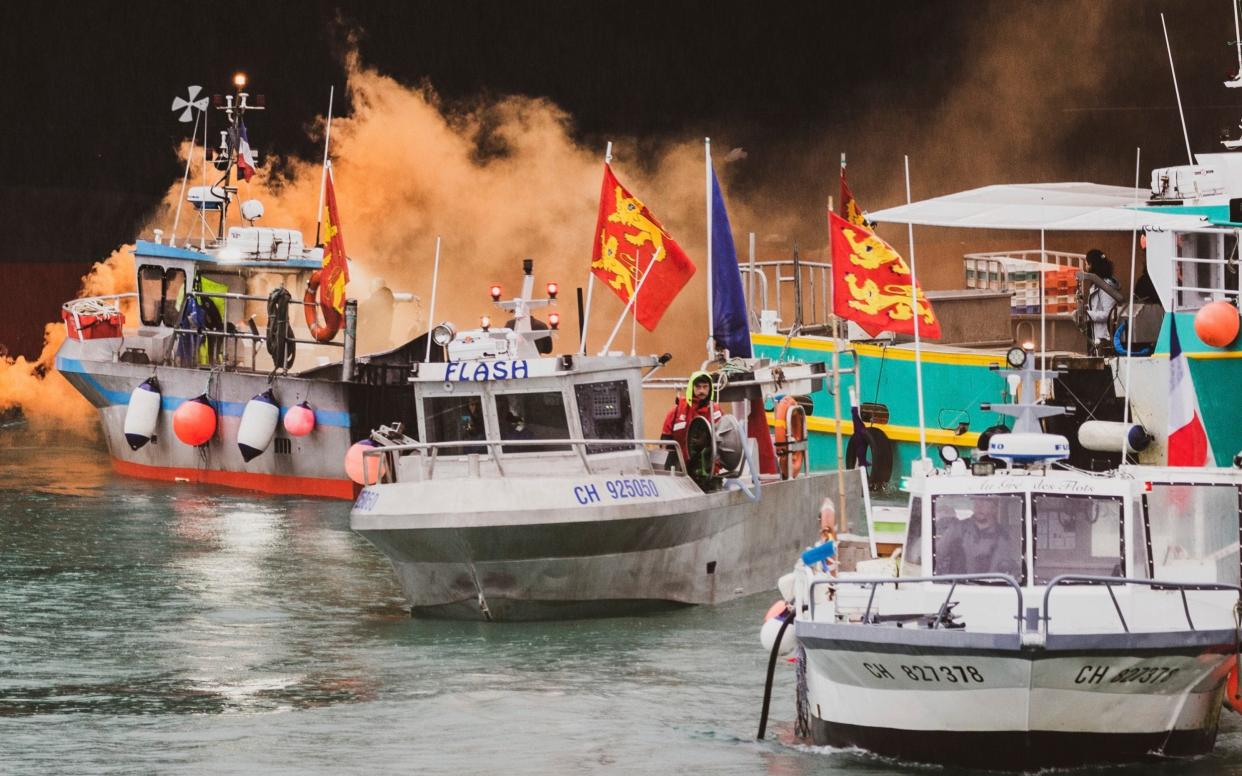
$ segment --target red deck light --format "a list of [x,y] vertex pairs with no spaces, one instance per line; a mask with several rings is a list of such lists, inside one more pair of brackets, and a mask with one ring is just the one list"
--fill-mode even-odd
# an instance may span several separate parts
[[548,321],[550,328],[554,330],[558,329],[559,325],[560,317],[559,313],[555,312],[551,312],[548,317]]
[[548,282],[546,288],[549,299],[555,300],[559,289],[557,282]]
[[502,288],[500,284],[494,284],[490,286],[490,293],[492,300],[498,302],[501,296]]

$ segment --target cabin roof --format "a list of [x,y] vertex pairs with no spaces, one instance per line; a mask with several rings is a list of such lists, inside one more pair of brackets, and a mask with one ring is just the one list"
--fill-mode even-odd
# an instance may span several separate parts
[[981,229],[1010,229],[1056,231],[1127,231],[1146,227],[1186,231],[1200,229],[1210,225],[1202,212],[1182,212],[1175,206],[1160,208],[1143,207],[1151,194],[1147,190],[1082,182],[1063,183],[1011,184],[987,186],[867,213],[867,218],[882,223],[906,224]]
[[135,256],[159,259],[170,259],[191,261],[202,264],[214,264],[227,269],[269,268],[275,269],[310,270],[322,268],[322,261],[318,259],[261,260],[245,259],[233,261],[222,261],[214,254],[189,248],[177,247],[139,239],[135,245],[134,252]]

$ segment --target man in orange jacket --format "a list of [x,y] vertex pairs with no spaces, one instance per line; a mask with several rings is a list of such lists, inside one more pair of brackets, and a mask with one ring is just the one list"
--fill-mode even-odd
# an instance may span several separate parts
[[690,424],[696,416],[705,417],[713,426],[722,415],[722,411],[718,404],[713,401],[714,383],[708,372],[699,371],[692,374],[687,384],[684,398],[679,395],[674,406],[667,415],[662,428],[661,439],[676,440],[681,449],[683,458],[689,462],[688,432]]

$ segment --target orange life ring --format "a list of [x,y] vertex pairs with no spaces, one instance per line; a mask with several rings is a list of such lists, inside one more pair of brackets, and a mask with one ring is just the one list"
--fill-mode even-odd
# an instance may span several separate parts
[[[311,274],[303,299],[305,319],[311,336],[318,342],[328,342],[332,340],[339,330],[342,322],[340,313],[336,309],[317,300],[321,279],[321,270]],[[322,310],[324,321],[320,323],[318,317],[318,310]]]
[[1227,708],[1237,713],[1242,713],[1242,698],[1238,698],[1238,667],[1235,665],[1230,672],[1228,678],[1226,695],[1224,701]]
[[[776,440],[775,444],[780,471],[783,479],[789,479],[797,476],[802,471],[806,457],[805,443],[807,438],[805,411],[794,396],[785,396],[779,401],[774,410],[774,424]],[[790,448],[796,444],[795,450]]]

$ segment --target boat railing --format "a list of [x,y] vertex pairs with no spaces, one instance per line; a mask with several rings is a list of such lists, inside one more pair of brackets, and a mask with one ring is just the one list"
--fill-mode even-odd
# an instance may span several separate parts
[[[63,315],[73,318],[74,330],[70,335],[81,340],[81,332],[85,327],[82,321],[83,316],[100,317],[120,313],[120,302],[140,299],[136,292],[78,298],[62,304]],[[234,331],[172,326],[165,328],[178,338],[192,336],[218,340],[224,344],[221,353],[227,352],[229,344],[234,346],[234,356],[225,360],[239,363],[236,353],[236,346],[243,342],[254,343],[250,355],[250,367],[253,372],[257,370],[258,345],[266,345],[268,337],[255,326],[251,331]],[[266,302],[269,297],[247,294],[224,292],[193,291],[192,296],[254,302]],[[344,342],[333,341],[323,342],[314,339],[287,337],[284,342],[308,346],[347,347]],[[290,302],[290,308],[301,306],[303,302]],[[119,334],[124,339],[123,329]]]
[[[1188,255],[1178,255],[1173,258],[1174,267],[1170,311],[1174,312],[1196,310],[1211,301],[1225,300],[1237,304],[1242,295],[1242,280],[1238,280],[1236,273],[1229,272],[1236,267],[1236,257],[1222,258],[1206,258]],[[1227,284],[1232,273],[1234,278],[1235,288],[1229,288]],[[1207,272],[1199,271],[1206,266]],[[1205,279],[1209,285],[1202,285]]]
[[[752,325],[758,330],[760,325],[759,310],[775,310],[778,316],[784,313],[785,286],[792,286],[793,299],[792,303],[793,321],[784,330],[799,327],[804,330],[808,327],[826,324],[831,318],[831,263],[823,262],[784,259],[780,260],[742,263],[739,267],[742,273]],[[809,300],[810,317],[802,315],[807,309],[804,302]],[[774,290],[775,306],[771,305],[770,290]],[[760,287],[756,298],[756,281]],[[757,307],[756,299],[763,303]]]
[[871,587],[866,607],[862,616],[862,624],[873,624],[871,614],[877,590],[882,585],[890,584],[894,585],[925,582],[950,583],[949,589],[932,622],[932,628],[936,629],[944,621],[952,604],[951,600],[959,583],[1003,583],[1014,591],[1017,600],[1016,615],[1016,633],[1021,634],[1023,623],[1023,591],[1016,579],[1009,574],[997,573],[966,573],[913,577],[836,577],[816,580],[812,582],[808,590],[810,601],[810,616],[813,621],[815,617],[815,590],[817,586],[855,585]]
[[1156,590],[1179,591],[1187,625],[1190,630],[1196,630],[1191,615],[1188,601],[1186,595],[1187,591],[1232,591],[1238,594],[1238,602],[1242,606],[1242,586],[1218,583],[1185,582],[1092,575],[1062,574],[1049,581],[1044,592],[1042,607],[1045,633],[1049,632],[1051,619],[1050,605],[1051,595],[1055,588],[1069,584],[1090,584],[1103,585],[1108,593],[1116,614],[1125,633],[1130,633],[1129,627],[1113,589],[1118,586],[1125,585],[1145,586]]
[[[416,453],[426,456],[426,465],[422,472],[422,480],[432,479],[442,450],[448,449],[481,448],[486,449],[486,460],[494,464],[500,476],[505,476],[502,448],[519,447],[544,447],[571,446],[585,474],[596,474],[598,470],[592,465],[587,448],[593,446],[609,448],[607,452],[618,452],[618,449],[661,448],[671,450],[676,456],[679,465],[672,473],[678,476],[686,471],[686,464],[680,445],[674,440],[628,439],[531,439],[526,440],[459,440],[435,442],[418,442],[403,444],[382,444],[377,448],[363,451],[363,477],[368,484],[395,483],[399,481],[397,458],[403,454]],[[469,465],[470,476],[481,476],[477,466],[478,453],[467,453],[465,457]],[[455,458],[462,457],[457,452]]]

